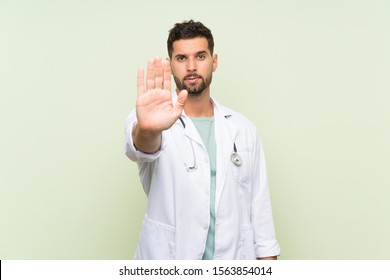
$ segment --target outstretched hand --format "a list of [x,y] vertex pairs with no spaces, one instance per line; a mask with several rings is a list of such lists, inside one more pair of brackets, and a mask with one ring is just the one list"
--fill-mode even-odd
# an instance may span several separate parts
[[146,87],[144,81],[144,70],[139,68],[137,80],[138,94],[136,104],[136,111],[138,123],[138,129],[146,133],[154,134],[159,133],[171,127],[180,116],[183,110],[188,94],[186,90],[182,90],[178,95],[177,101],[174,105],[172,101],[171,80],[171,70],[169,60],[162,62],[161,58],[157,58],[149,60],[148,65],[146,79]]

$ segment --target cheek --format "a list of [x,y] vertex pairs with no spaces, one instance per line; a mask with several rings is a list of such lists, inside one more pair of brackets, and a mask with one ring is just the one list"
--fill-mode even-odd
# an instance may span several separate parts
[[207,73],[207,75],[210,73],[214,72],[216,68],[214,64],[209,62],[209,63],[202,65],[202,72]]
[[212,66],[208,65],[202,69],[202,71],[203,75],[201,75],[205,78],[210,77],[214,71],[214,67],[211,65]]
[[182,69],[181,71],[180,67],[175,66],[171,66],[171,71],[173,76],[180,78],[184,75],[180,74],[182,73]]

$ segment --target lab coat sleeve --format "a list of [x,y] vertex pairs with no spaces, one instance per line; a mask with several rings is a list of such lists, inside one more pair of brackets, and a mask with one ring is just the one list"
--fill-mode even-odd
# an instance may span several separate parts
[[138,163],[151,162],[155,161],[160,155],[163,152],[166,145],[165,133],[163,131],[162,136],[162,140],[160,149],[155,153],[151,154],[145,153],[136,149],[133,141],[132,132],[134,125],[137,123],[136,114],[135,110],[133,110],[128,117],[126,122],[125,133],[125,154],[133,161]]
[[260,138],[257,134],[256,137],[256,141],[255,150],[253,156],[253,161],[252,188],[252,197],[251,218],[254,234],[255,253],[257,258],[275,256],[280,255],[280,249],[277,239],[276,241],[271,204],[266,169],[264,154]]

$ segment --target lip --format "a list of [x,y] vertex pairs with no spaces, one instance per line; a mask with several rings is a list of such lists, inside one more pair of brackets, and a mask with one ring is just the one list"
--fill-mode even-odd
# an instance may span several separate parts
[[196,82],[199,78],[199,76],[189,76],[184,79],[187,81],[192,82]]

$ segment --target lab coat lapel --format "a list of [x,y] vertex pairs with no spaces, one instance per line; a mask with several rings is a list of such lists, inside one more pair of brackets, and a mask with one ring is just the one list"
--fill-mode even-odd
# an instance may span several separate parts
[[228,167],[231,163],[230,157],[233,151],[233,148],[238,128],[239,127],[227,118],[232,116],[227,114],[220,105],[213,100],[214,105],[215,127],[217,150],[217,171],[216,186],[215,209],[217,213],[220,200],[224,187],[227,174]]

